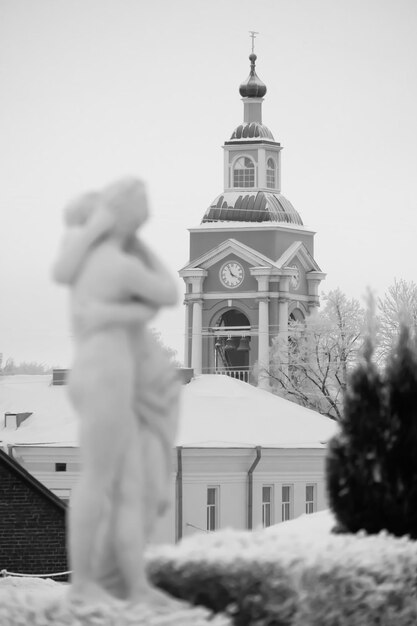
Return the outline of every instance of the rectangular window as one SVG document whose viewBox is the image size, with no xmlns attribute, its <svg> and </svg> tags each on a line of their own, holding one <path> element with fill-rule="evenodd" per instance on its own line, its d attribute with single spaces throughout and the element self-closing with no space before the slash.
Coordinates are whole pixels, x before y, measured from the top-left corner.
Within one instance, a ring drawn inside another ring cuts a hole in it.
<svg viewBox="0 0 417 626">
<path fill-rule="evenodd" d="M 218 511 L 219 487 L 207 487 L 207 531 L 215 531 L 218 527 Z"/>
<path fill-rule="evenodd" d="M 234 187 L 254 187 L 255 183 L 255 173 L 253 168 L 249 169 L 238 169 L 234 170 Z"/>
<path fill-rule="evenodd" d="M 262 486 L 262 523 L 263 527 L 269 527 L 273 523 L 272 518 L 272 486 Z"/>
<path fill-rule="evenodd" d="M 316 508 L 315 498 L 316 492 L 316 485 L 312 484 L 307 484 L 306 487 L 306 506 L 305 508 L 306 514 L 310 514 L 315 512 Z"/>
<path fill-rule="evenodd" d="M 266 177 L 267 187 L 270 188 L 274 188 L 275 186 L 275 171 L 273 170 L 267 169 L 266 172 Z"/>
<path fill-rule="evenodd" d="M 58 472 L 66 472 L 67 470 L 67 464 L 65 463 L 55 463 L 55 471 Z"/>
<path fill-rule="evenodd" d="M 282 521 L 287 521 L 291 519 L 292 515 L 292 485 L 282 485 Z"/>
</svg>

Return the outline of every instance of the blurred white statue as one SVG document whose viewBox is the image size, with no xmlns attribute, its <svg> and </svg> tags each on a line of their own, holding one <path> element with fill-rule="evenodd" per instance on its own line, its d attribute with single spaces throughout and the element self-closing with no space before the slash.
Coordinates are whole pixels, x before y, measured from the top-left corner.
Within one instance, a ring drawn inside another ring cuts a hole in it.
<svg viewBox="0 0 417 626">
<path fill-rule="evenodd" d="M 171 456 L 178 415 L 179 383 L 173 367 L 146 325 L 160 307 L 175 304 L 177 300 L 175 284 L 163 265 L 135 234 L 147 218 L 148 210 L 144 185 L 136 179 L 126 179 L 109 186 L 101 192 L 85 194 L 67 208 L 65 215 L 67 231 L 53 271 L 55 280 L 71 288 L 71 309 L 75 342 L 75 357 L 69 380 L 69 396 L 80 418 L 81 476 L 72 496 L 69 518 L 69 541 L 70 561 L 73 572 L 71 592 L 74 598 L 89 602 L 98 602 L 111 596 L 135 602 L 170 604 L 173 600 L 150 584 L 146 577 L 143 552 L 158 516 L 166 509 L 171 471 Z"/>
</svg>

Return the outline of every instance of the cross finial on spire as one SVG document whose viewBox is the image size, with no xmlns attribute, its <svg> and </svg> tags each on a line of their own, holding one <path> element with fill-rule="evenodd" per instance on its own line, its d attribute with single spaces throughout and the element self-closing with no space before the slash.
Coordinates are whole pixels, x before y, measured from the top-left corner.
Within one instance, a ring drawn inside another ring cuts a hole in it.
<svg viewBox="0 0 417 626">
<path fill-rule="evenodd" d="M 260 33 L 256 31 L 249 31 L 251 39 L 252 39 L 252 55 L 254 52 L 254 41 L 256 37 L 257 33 L 258 34 Z"/>
</svg>

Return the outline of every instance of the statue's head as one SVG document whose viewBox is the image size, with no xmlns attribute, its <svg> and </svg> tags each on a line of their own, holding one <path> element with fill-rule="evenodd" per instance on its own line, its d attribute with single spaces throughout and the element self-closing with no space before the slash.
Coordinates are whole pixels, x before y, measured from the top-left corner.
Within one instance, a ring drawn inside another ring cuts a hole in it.
<svg viewBox="0 0 417 626">
<path fill-rule="evenodd" d="M 148 217 L 148 204 L 145 186 L 143 182 L 135 178 L 126 178 L 112 184 L 105 188 L 102 194 L 102 200 L 107 209 L 114 212 L 116 218 L 115 222 L 114 233 L 122 235 L 131 235 L 145 222 Z"/>
</svg>

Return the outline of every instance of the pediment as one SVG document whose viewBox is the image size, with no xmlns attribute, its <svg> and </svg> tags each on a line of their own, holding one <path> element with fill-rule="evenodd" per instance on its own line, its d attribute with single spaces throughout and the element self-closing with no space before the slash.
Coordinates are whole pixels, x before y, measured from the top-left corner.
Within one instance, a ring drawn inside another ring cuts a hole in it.
<svg viewBox="0 0 417 626">
<path fill-rule="evenodd" d="M 320 268 L 302 241 L 297 241 L 292 244 L 281 256 L 274 264 L 281 269 L 291 266 L 298 260 L 304 269 L 306 273 L 312 271 L 321 272 Z"/>
<path fill-rule="evenodd" d="M 207 269 L 231 254 L 234 254 L 242 260 L 256 267 L 262 266 L 277 269 L 276 263 L 271 259 L 242 243 L 232 238 L 224 241 L 222 243 L 208 251 L 185 266 L 179 272 L 180 276 L 186 271 L 195 268 Z"/>
</svg>

